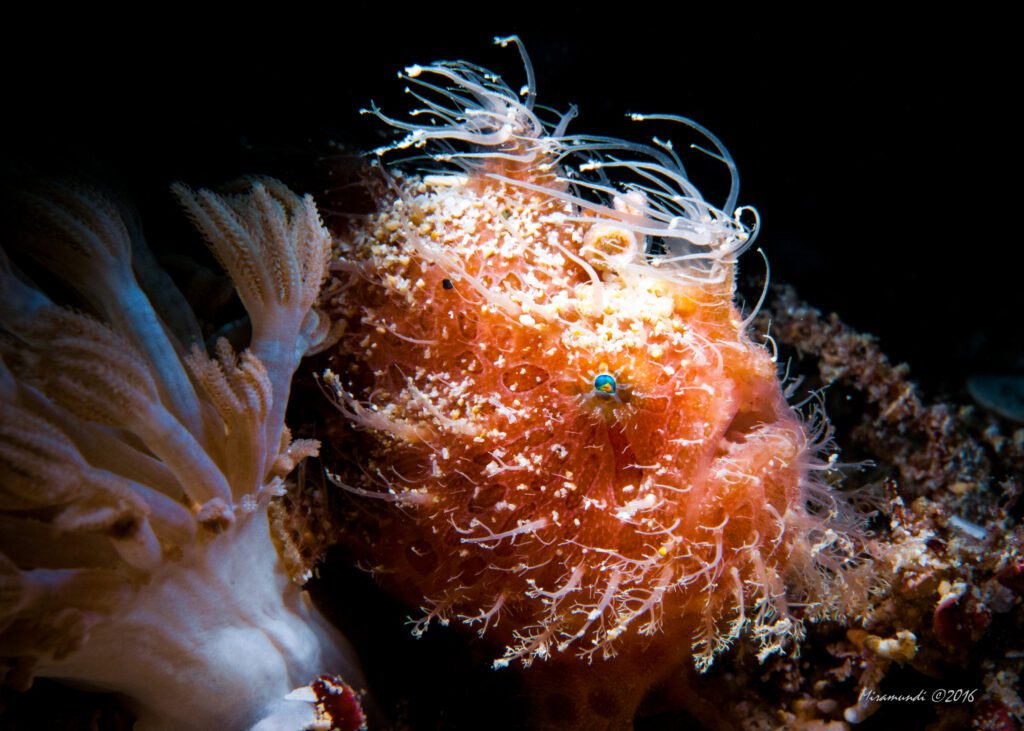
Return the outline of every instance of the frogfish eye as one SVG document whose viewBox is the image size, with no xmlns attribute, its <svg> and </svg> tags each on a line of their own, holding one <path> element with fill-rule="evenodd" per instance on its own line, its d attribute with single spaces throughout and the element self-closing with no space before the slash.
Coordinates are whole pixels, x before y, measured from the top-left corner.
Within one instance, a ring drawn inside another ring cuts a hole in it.
<svg viewBox="0 0 1024 731">
<path fill-rule="evenodd" d="M 593 386 L 596 392 L 601 395 L 614 396 L 617 391 L 617 384 L 615 378 L 609 374 L 600 374 L 594 378 Z"/>
</svg>

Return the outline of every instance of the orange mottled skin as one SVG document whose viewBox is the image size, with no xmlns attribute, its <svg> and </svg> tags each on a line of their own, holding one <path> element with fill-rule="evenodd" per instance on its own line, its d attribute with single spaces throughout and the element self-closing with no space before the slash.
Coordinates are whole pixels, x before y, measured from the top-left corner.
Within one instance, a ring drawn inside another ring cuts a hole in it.
<svg viewBox="0 0 1024 731">
<path fill-rule="evenodd" d="M 337 352 L 338 373 L 329 375 L 353 449 L 351 462 L 337 466 L 339 483 L 354 494 L 346 543 L 387 589 L 423 613 L 417 632 L 434 620 L 460 619 L 505 651 L 495 665 L 558 657 L 557 665 L 623 655 L 590 678 L 617 690 L 605 699 L 603 718 L 628 721 L 646 690 L 691 651 L 701 671 L 747 627 L 767 654 L 802 636 L 801 618 L 788 609 L 790 599 L 808 603 L 821 617 L 846 611 L 851 591 L 835 548 L 845 538 L 838 524 L 829 539 L 826 511 L 806 508 L 823 489 L 807 477 L 815 461 L 804 425 L 785 401 L 770 352 L 749 338 L 733 301 L 733 271 L 704 285 L 663 277 L 655 266 L 627 267 L 631 232 L 606 220 L 565 221 L 573 208 L 558 197 L 491 180 L 483 173 L 471 177 L 402 178 L 366 224 L 339 242 L 332 306 L 348 327 Z M 614 396 L 596 391 L 593 380 L 604 373 L 616 379 Z M 630 663 L 630 681 L 605 682 Z"/>
</svg>

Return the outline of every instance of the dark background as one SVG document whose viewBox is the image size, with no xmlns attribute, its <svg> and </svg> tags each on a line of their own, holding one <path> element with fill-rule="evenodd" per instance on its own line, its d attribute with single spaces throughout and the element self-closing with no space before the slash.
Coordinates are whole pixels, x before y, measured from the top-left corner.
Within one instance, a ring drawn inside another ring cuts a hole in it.
<svg viewBox="0 0 1024 731">
<path fill-rule="evenodd" d="M 757 206 L 763 219 L 761 245 L 770 257 L 774 281 L 795 283 L 803 298 L 882 338 L 883 347 L 897 360 L 907 360 L 928 388 L 956 393 L 970 373 L 1020 371 L 1022 329 L 1016 316 L 1019 284 L 1014 119 L 1009 109 L 1020 82 L 1010 65 L 1017 57 L 1003 17 L 956 17 L 932 27 L 838 9 L 841 21 L 819 22 L 808 16 L 743 19 L 738 11 L 712 19 L 656 16 L 636 7 L 603 19 L 582 7 L 484 20 L 482 10 L 454 12 L 411 15 L 389 7 L 369 18 L 294 10 L 217 27 L 191 18 L 120 19 L 132 30 L 53 29 L 42 21 L 7 49 L 3 162 L 88 159 L 105 166 L 143 207 L 149 233 L 175 214 L 165 190 L 172 179 L 210 186 L 244 173 L 296 171 L 331 139 L 361 151 L 382 142 L 383 125 L 357 112 L 373 98 L 389 111 L 406 109 L 396 71 L 411 63 L 462 58 L 496 69 L 517 89 L 524 79 L 516 51 L 492 46 L 491 37 L 519 32 L 532 56 L 541 101 L 560 110 L 575 102 L 581 111 L 570 130 L 644 139 L 650 134 L 624 118 L 628 111 L 675 113 L 691 117 L 715 132 L 734 153 L 742 177 L 741 203 Z M 720 201 L 721 172 L 697 161 L 694 178 L 708 197 Z M 764 267 L 756 255 L 746 257 L 745 273 L 759 279 Z"/>
</svg>

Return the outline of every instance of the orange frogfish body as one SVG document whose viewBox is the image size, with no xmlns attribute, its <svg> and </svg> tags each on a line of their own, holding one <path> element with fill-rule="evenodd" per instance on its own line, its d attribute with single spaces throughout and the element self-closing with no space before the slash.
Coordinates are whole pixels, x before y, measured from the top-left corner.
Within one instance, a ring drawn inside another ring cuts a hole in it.
<svg viewBox="0 0 1024 731">
<path fill-rule="evenodd" d="M 617 655 L 662 658 L 649 664 L 648 676 L 689 655 L 701 672 L 739 636 L 750 636 L 762 657 L 785 649 L 803 635 L 803 620 L 849 613 L 860 589 L 854 520 L 815 476 L 825 466 L 816 455 L 824 426 L 813 434 L 785 400 L 772 354 L 750 336 L 734 301 L 735 256 L 749 243 L 751 232 L 728 203 L 723 210 L 707 205 L 684 176 L 672 149 L 563 134 L 568 114 L 553 129 L 532 113 L 532 90 L 525 102 L 478 66 L 444 64 L 407 71 L 412 81 L 430 71 L 453 86 L 444 98 L 455 108 L 420 127 L 388 120 L 410 133 L 397 147 L 441 145 L 437 159 L 460 168 L 419 176 L 388 173 L 377 211 L 338 240 L 329 307 L 346 323 L 328 375 L 353 458 L 332 468 L 336 482 L 352 495 L 350 542 L 380 583 L 412 608 L 422 608 L 417 633 L 433 620 L 466 622 L 497 646 L 495 666 L 536 661 L 590 662 L 596 667 Z M 607 717 L 628 717 L 645 689 L 657 679 L 644 676 L 644 662 L 631 671 L 629 698 L 604 696 Z M 616 185 L 612 173 L 633 176 Z"/>
</svg>

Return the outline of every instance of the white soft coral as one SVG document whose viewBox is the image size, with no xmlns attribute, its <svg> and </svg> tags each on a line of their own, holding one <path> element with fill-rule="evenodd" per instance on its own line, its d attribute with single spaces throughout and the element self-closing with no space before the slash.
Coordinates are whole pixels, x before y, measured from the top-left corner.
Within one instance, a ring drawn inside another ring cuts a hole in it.
<svg viewBox="0 0 1024 731">
<path fill-rule="evenodd" d="M 313 441 L 292 442 L 283 421 L 292 376 L 302 356 L 316 347 L 326 330 L 313 306 L 326 272 L 329 239 L 310 197 L 300 198 L 276 180 L 249 181 L 227 195 L 176 187 L 176 194 L 236 285 L 253 323 L 250 347 L 239 355 L 223 340 L 212 358 L 197 342 L 193 320 L 165 307 L 184 300 L 176 292 L 152 288 L 160 280 L 134 217 L 105 193 L 83 187 L 55 186 L 27 199 L 46 226 L 32 254 L 52 272 L 72 286 L 97 316 L 58 307 L 0 256 L 0 656 L 7 658 L 7 681 L 25 686 L 34 675 L 58 678 L 125 695 L 142 729 L 297 729 L 313 720 L 314 708 L 284 696 L 323 673 L 339 674 L 351 682 L 359 677 L 351 651 L 320 619 L 299 588 L 289 581 L 267 528 L 267 502 L 282 491 L 287 471 L 319 446 Z"/>
</svg>

